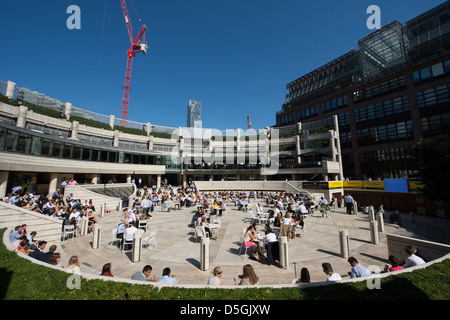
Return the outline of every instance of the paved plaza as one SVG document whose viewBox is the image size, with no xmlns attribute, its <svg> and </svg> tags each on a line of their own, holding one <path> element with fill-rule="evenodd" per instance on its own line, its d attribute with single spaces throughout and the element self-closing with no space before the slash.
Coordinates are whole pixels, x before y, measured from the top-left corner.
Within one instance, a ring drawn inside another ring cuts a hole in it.
<svg viewBox="0 0 450 320">
<path fill-rule="evenodd" d="M 128 279 L 137 271 L 141 271 L 146 264 L 153 266 L 153 274 L 159 279 L 164 268 L 169 266 L 180 284 L 188 284 L 205 285 L 214 266 L 220 266 L 223 271 L 222 279 L 225 285 L 234 285 L 234 278 L 242 273 L 243 265 L 251 263 L 260 279 L 259 285 L 270 285 L 289 284 L 295 277 L 295 270 L 299 274 L 301 268 L 305 267 L 309 270 L 312 282 L 326 281 L 326 276 L 322 271 L 322 262 L 329 262 L 337 273 L 344 277 L 351 268 L 347 260 L 341 257 L 339 231 L 347 229 L 349 236 L 349 253 L 367 267 L 375 265 L 381 268 L 387 263 L 388 252 L 385 234 L 411 235 L 405 229 L 398 226 L 385 223 L 385 232 L 380 234 L 380 245 L 371 244 L 369 219 L 367 214 L 347 215 L 343 209 L 329 210 L 329 218 L 323 218 L 321 213 L 316 210 L 314 214 L 305 219 L 305 233 L 300 232 L 301 236 L 288 241 L 289 268 L 285 269 L 251 260 L 243 254 L 239 256 L 240 246 L 240 236 L 245 228 L 250 225 L 251 211 L 240 211 L 232 205 L 228 205 L 227 213 L 220 217 L 222 223 L 218 238 L 210 241 L 210 270 L 204 271 L 200 270 L 200 240 L 196 241 L 194 228 L 190 226 L 196 207 L 161 212 L 158 206 L 153 213 L 146 233 L 156 229 L 156 246 L 143 246 L 140 262 L 132 263 L 131 251 L 121 253 L 120 249 L 112 245 L 112 229 L 116 227 L 122 215 L 121 211 L 107 214 L 102 218 L 96 217 L 101 229 L 100 249 L 92 249 L 92 234 L 62 241 L 57 251 L 62 253 L 61 263 L 65 266 L 70 256 L 77 255 L 80 260 L 82 272 L 96 274 L 100 273 L 103 265 L 108 262 L 112 263 L 112 269 L 116 277 Z M 268 207 L 263 208 L 267 213 Z M 263 226 L 257 228 L 262 230 Z"/>
</svg>

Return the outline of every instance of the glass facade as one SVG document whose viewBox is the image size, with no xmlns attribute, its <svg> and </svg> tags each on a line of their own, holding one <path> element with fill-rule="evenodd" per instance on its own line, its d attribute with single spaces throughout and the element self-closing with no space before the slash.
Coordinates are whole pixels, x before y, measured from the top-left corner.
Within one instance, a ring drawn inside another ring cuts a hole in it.
<svg viewBox="0 0 450 320">
<path fill-rule="evenodd" d="M 15 129 L 0 126 L 0 151 L 7 151 L 37 156 L 77 160 L 115 163 L 130 164 L 163 165 L 166 163 L 166 157 L 161 155 L 156 155 L 144 153 L 130 152 L 118 150 L 100 148 L 83 144 L 61 141 L 45 137 L 37 136 L 30 133 L 25 133 Z"/>
<path fill-rule="evenodd" d="M 187 108 L 187 127 L 197 128 L 201 128 L 202 127 L 201 120 L 201 103 L 197 101 L 193 100 L 190 100 L 188 105 Z"/>
<path fill-rule="evenodd" d="M 424 13 L 409 21 L 404 25 L 397 21 L 389 24 L 358 41 L 359 48 L 348 53 L 288 84 L 286 96 L 281 111 L 276 114 L 277 126 L 294 125 L 308 117 L 308 121 L 324 121 L 332 115 L 338 115 L 344 174 L 345 177 L 360 179 L 364 177 L 414 177 L 413 164 L 409 156 L 410 150 L 419 139 L 433 137 L 450 132 L 450 53 L 450 0 Z M 319 105 L 318 112 L 312 113 L 310 107 Z M 343 65 L 349 70 L 354 70 L 348 73 L 344 71 Z M 335 81 L 328 75 L 336 75 Z"/>
</svg>

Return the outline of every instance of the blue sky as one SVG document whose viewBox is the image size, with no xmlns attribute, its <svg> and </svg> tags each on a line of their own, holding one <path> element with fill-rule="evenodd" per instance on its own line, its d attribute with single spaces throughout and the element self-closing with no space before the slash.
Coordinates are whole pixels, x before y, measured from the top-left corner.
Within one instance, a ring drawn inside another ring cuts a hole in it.
<svg viewBox="0 0 450 320">
<path fill-rule="evenodd" d="M 133 64 L 128 120 L 173 127 L 184 126 L 186 122 L 186 107 L 190 98 L 202 102 L 203 127 L 225 129 L 246 128 L 246 117 L 250 115 L 254 129 L 275 125 L 275 113 L 281 109 L 288 83 L 358 46 L 357 41 L 372 32 L 366 27 L 368 5 L 378 5 L 381 9 L 382 26 L 397 20 L 403 23 L 445 1 L 402 0 L 390 1 L 347 0 L 343 1 L 257 0 L 132 0 L 141 20 L 147 25 L 146 40 L 150 48 L 147 55 L 137 54 Z M 2 19 L 0 23 L 1 44 L 0 57 L 0 81 L 14 81 L 19 86 L 38 91 L 77 107 L 108 115 L 120 116 L 126 65 L 126 53 L 130 43 L 119 0 L 46 0 L 42 1 L 25 0 L 21 1 L 1 1 Z M 65 24 L 70 15 L 65 10 L 73 4 L 81 8 L 81 30 L 69 30 Z M 127 0 L 135 37 L 142 26 L 133 8 L 131 1 Z"/>
</svg>

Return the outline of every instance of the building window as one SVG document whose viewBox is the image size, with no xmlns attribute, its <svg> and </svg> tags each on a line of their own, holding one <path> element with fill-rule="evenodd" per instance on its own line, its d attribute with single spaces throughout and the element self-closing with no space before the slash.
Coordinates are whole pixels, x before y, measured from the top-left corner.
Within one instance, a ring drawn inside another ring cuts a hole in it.
<svg viewBox="0 0 450 320">
<path fill-rule="evenodd" d="M 420 70 L 420 74 L 421 80 L 426 80 L 430 78 L 431 78 L 432 74 L 431 75 L 431 71 L 429 67 L 425 67 L 427 68 L 424 68 Z"/>
<path fill-rule="evenodd" d="M 445 86 L 440 86 L 435 88 L 419 92 L 416 93 L 418 107 L 420 108 L 429 107 L 437 104 L 441 104 L 449 102 L 449 89 L 448 85 L 443 85 Z"/>
<path fill-rule="evenodd" d="M 347 98 L 347 96 L 344 96 L 322 103 L 322 113 L 330 112 L 334 110 L 342 108 L 347 107 L 348 103 Z"/>
<path fill-rule="evenodd" d="M 419 82 L 433 79 L 433 78 L 442 76 L 442 75 L 450 73 L 450 60 L 445 60 L 447 61 L 440 62 L 436 64 L 431 65 L 421 69 L 413 71 L 413 79 L 415 83 L 419 83 Z"/>
</svg>

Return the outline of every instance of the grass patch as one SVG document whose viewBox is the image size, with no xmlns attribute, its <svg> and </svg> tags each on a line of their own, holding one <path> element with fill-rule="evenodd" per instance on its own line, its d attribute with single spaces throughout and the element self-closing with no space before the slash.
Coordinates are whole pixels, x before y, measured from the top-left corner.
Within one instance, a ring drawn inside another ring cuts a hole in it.
<svg viewBox="0 0 450 320">
<path fill-rule="evenodd" d="M 173 287 L 158 288 L 148 285 L 133 285 L 100 280 L 81 280 L 80 289 L 68 289 L 66 283 L 70 274 L 38 265 L 20 257 L 14 252 L 8 251 L 1 242 L 0 247 L 0 299 L 5 300 L 239 300 L 243 301 L 268 300 L 396 300 L 449 300 L 450 274 L 450 259 L 421 270 L 381 279 L 381 290 L 369 290 L 366 281 L 303 289 L 291 288 L 276 289 L 268 288 L 251 288 L 238 290 L 205 288 L 197 289 L 188 289 Z M 6 229 L 1 229 L 0 234 L 2 238 Z"/>
</svg>

